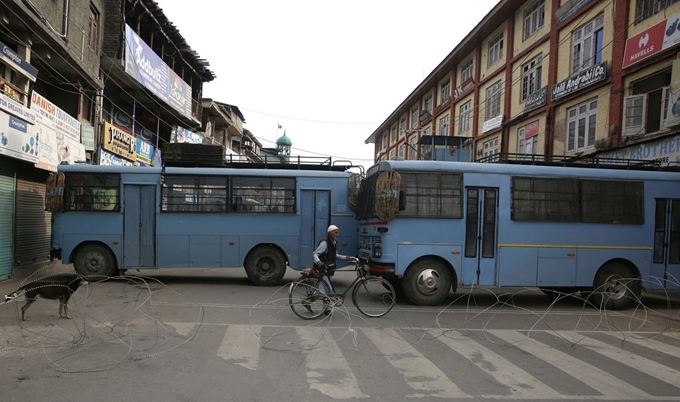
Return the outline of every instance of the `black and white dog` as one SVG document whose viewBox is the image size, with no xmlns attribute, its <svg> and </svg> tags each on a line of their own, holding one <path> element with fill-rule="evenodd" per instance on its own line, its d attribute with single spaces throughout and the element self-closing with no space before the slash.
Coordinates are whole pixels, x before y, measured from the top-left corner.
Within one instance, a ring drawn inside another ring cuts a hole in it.
<svg viewBox="0 0 680 402">
<path fill-rule="evenodd" d="M 25 321 L 25 315 L 27 310 L 36 300 L 38 296 L 46 299 L 55 300 L 59 300 L 59 313 L 60 317 L 69 319 L 68 306 L 68 302 L 71 296 L 78 288 L 82 284 L 88 283 L 79 276 L 73 275 L 62 275 L 60 276 L 53 276 L 34 281 L 22 286 L 11 294 L 5 296 L 5 302 L 17 298 L 20 291 L 24 291 L 26 302 L 21 308 L 22 316 L 22 321 Z"/>
</svg>

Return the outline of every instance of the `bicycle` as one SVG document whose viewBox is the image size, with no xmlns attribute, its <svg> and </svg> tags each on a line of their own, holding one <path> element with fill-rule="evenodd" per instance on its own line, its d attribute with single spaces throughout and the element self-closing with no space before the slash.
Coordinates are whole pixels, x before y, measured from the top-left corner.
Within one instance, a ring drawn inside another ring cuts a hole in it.
<svg viewBox="0 0 680 402">
<path fill-rule="evenodd" d="M 304 277 L 292 283 L 289 289 L 289 303 L 292 310 L 298 317 L 305 319 L 314 319 L 325 313 L 329 314 L 336 305 L 343 304 L 346 294 L 352 289 L 352 301 L 355 307 L 363 314 L 369 317 L 380 317 L 389 313 L 396 303 L 396 294 L 394 289 L 388 281 L 380 277 L 368 275 L 358 258 L 352 257 L 353 270 L 357 272 L 357 277 L 347 289 L 341 293 L 336 292 L 330 280 L 332 289 L 328 289 L 328 284 L 323 280 L 323 276 L 331 276 L 324 269 L 314 268 L 317 273 L 302 273 Z"/>
</svg>

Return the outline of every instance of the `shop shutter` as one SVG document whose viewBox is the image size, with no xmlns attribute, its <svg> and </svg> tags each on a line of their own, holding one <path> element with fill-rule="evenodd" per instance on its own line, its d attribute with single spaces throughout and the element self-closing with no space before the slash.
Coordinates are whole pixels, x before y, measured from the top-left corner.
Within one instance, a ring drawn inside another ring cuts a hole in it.
<svg viewBox="0 0 680 402">
<path fill-rule="evenodd" d="M 15 265 L 27 265 L 47 260 L 49 256 L 51 237 L 51 213 L 45 211 L 46 180 L 49 172 L 30 167 L 17 171 L 17 179 L 15 249 L 14 257 Z"/>
<path fill-rule="evenodd" d="M 10 277 L 12 271 L 13 263 L 12 255 L 13 249 L 14 208 L 15 192 L 15 166 L 14 162 L 10 159 L 0 156 L 0 280 L 6 279 Z"/>
</svg>

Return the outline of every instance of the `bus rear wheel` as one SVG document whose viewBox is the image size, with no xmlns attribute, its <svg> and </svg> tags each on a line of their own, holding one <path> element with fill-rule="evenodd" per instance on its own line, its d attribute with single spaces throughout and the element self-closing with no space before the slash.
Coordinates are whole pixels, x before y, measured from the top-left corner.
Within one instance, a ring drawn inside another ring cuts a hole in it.
<svg viewBox="0 0 680 402">
<path fill-rule="evenodd" d="M 451 288 L 451 274 L 448 268 L 442 263 L 434 259 L 423 259 L 413 264 L 406 272 L 402 281 L 403 290 L 409 300 L 418 305 L 438 305 L 447 297 Z"/>
<path fill-rule="evenodd" d="M 626 265 L 619 263 L 608 263 L 597 272 L 594 282 L 594 289 L 590 296 L 593 303 L 596 307 L 616 310 L 625 309 L 638 301 L 640 296 L 640 283 L 631 269 Z"/>
<path fill-rule="evenodd" d="M 263 246 L 257 248 L 250 253 L 245 262 L 244 267 L 249 278 L 254 285 L 265 286 L 275 285 L 280 282 L 284 275 L 286 270 L 286 260 L 280 251 L 273 247 L 269 246 Z"/>
<path fill-rule="evenodd" d="M 86 278 L 101 279 L 104 277 L 114 276 L 116 272 L 115 258 L 109 249 L 103 245 L 93 243 L 84 245 L 78 249 L 73 259 L 74 269 L 80 274 Z"/>
</svg>

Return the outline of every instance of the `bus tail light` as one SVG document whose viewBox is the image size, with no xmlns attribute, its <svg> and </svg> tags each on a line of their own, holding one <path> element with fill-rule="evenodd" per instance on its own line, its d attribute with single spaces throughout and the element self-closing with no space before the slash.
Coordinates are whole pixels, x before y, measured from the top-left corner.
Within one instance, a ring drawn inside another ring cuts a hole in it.
<svg viewBox="0 0 680 402">
<path fill-rule="evenodd" d="M 386 233 L 388 232 L 388 228 L 386 227 L 378 227 L 377 230 L 379 233 Z"/>
<path fill-rule="evenodd" d="M 382 254 L 382 252 L 381 247 L 377 246 L 373 247 L 373 257 L 380 258 Z"/>
</svg>

